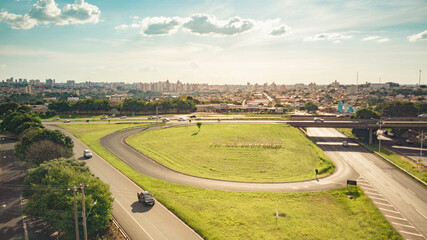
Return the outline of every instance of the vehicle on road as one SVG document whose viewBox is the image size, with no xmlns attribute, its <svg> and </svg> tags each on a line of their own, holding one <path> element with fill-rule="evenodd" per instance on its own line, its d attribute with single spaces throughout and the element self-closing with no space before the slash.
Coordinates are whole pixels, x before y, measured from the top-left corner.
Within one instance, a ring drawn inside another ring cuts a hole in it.
<svg viewBox="0 0 427 240">
<path fill-rule="evenodd" d="M 66 123 L 70 123 L 70 120 L 65 120 L 62 122 Z"/>
<path fill-rule="evenodd" d="M 427 118 L 427 114 L 422 114 L 418 115 L 418 117 L 423 118 Z"/>
<path fill-rule="evenodd" d="M 60 120 L 60 118 L 58 117 L 56 117 L 52 120 Z"/>
<path fill-rule="evenodd" d="M 120 119 L 126 119 L 126 116 L 121 116 Z"/>
<path fill-rule="evenodd" d="M 85 151 L 84 149 L 83 156 L 86 158 L 92 158 L 92 154 L 91 151 L 86 149 Z"/>
<path fill-rule="evenodd" d="M 161 120 L 163 121 L 161 122 L 165 123 L 170 121 L 170 119 L 169 118 L 165 118 Z"/>
<path fill-rule="evenodd" d="M 142 191 L 141 193 L 137 193 L 138 201 L 142 203 L 147 206 L 153 206 L 155 203 L 154 196 L 153 198 L 152 194 L 147 191 Z"/>
<path fill-rule="evenodd" d="M 410 145 L 414 144 L 414 141 L 410 140 L 411 139 L 407 139 L 405 140 L 406 144 L 410 144 Z"/>
<path fill-rule="evenodd" d="M 340 114 L 336 115 L 336 118 L 343 118 L 347 117 L 343 114 Z"/>
<path fill-rule="evenodd" d="M 196 118 L 196 116 L 195 115 L 191 115 L 191 116 L 188 117 L 190 118 Z"/>
<path fill-rule="evenodd" d="M 349 146 L 348 141 L 343 141 L 342 146 L 344 147 L 348 147 Z"/>
<path fill-rule="evenodd" d="M 177 120 L 180 121 L 186 121 L 188 119 L 181 117 Z"/>
<path fill-rule="evenodd" d="M 160 116 L 149 116 L 148 119 L 159 119 L 163 117 Z"/>
<path fill-rule="evenodd" d="M 99 119 L 103 120 L 108 119 L 108 117 L 106 116 L 104 116 Z"/>
<path fill-rule="evenodd" d="M 317 123 L 323 123 L 324 121 L 324 119 L 320 118 L 314 118 L 314 122 Z"/>
</svg>

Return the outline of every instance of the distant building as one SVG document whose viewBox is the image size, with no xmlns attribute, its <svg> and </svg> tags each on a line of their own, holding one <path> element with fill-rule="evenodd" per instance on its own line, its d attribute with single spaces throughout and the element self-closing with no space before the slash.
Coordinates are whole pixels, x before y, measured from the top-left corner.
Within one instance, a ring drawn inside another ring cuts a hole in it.
<svg viewBox="0 0 427 240">
<path fill-rule="evenodd" d="M 52 87 L 55 85 L 55 79 L 46 79 L 46 85 Z"/>
<path fill-rule="evenodd" d="M 370 83 L 370 84 L 369 88 L 374 90 L 383 89 L 387 89 L 391 86 L 387 83 Z"/>
</svg>

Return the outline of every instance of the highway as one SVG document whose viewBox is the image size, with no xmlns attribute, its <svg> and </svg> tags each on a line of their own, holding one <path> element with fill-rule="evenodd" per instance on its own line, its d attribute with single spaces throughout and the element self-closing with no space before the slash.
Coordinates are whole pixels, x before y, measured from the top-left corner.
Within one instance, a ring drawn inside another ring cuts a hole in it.
<svg viewBox="0 0 427 240">
<path fill-rule="evenodd" d="M 344 152 L 339 145 L 346 137 L 335 129 L 321 128 L 309 128 L 308 133 L 316 140 L 318 145 L 331 157 L 343 159 L 355 169 L 361 175 L 359 179 L 359 184 L 365 192 L 383 214 L 401 234 L 406 239 L 426 239 L 427 235 L 427 190 L 426 186 L 419 183 L 375 155 L 368 152 L 356 143 L 350 143 L 350 146 Z"/>
<path fill-rule="evenodd" d="M 93 151 L 93 158 L 87 160 L 82 157 L 83 151 L 89 148 L 76 138 L 64 130 L 48 124 L 47 128 L 52 129 L 59 129 L 72 138 L 74 142 L 74 149 L 75 157 L 80 160 L 86 162 L 93 174 L 109 185 L 114 198 L 112 214 L 124 229 L 132 240 L 164 240 L 168 239 L 185 240 L 200 240 L 202 238 L 161 204 L 158 202 L 152 207 L 146 207 L 137 201 L 137 192 L 142 191 L 142 189 L 109 164 Z"/>
</svg>

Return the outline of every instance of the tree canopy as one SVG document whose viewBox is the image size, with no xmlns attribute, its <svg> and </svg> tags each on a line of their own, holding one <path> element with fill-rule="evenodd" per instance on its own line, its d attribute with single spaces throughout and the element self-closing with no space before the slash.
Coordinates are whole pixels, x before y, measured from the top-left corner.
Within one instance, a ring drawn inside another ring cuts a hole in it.
<svg viewBox="0 0 427 240">
<path fill-rule="evenodd" d="M 351 115 L 351 118 L 358 119 L 380 119 L 381 117 L 381 115 L 377 112 L 370 108 L 362 108 L 357 111 L 356 112 L 355 114 Z"/>
<path fill-rule="evenodd" d="M 418 110 L 414 103 L 410 102 L 397 101 L 393 101 L 391 102 L 384 102 L 380 104 L 379 103 L 375 109 L 375 110 L 381 113 L 382 116 L 387 117 L 416 117 L 418 113 Z"/>
<path fill-rule="evenodd" d="M 16 135 L 19 135 L 24 131 L 30 127 L 38 127 L 42 128 L 44 126 L 42 126 L 40 118 L 30 113 L 15 112 L 11 112 L 13 113 L 10 113 L 5 117 L 0 125 L 1 130 L 6 131 L 12 133 Z"/>
<path fill-rule="evenodd" d="M 28 201 L 23 210 L 26 215 L 34 217 L 39 217 L 48 224 L 62 231 L 65 235 L 66 240 L 75 238 L 74 214 L 74 207 L 73 186 L 85 185 L 85 204 L 87 216 L 87 228 L 89 236 L 93 236 L 101 230 L 105 229 L 108 223 L 112 209 L 112 205 L 113 199 L 109 190 L 109 186 L 91 174 L 88 168 L 84 166 L 85 164 L 74 159 L 65 159 L 61 158 L 46 162 L 35 168 L 29 170 L 25 179 L 24 184 L 32 186 L 25 191 Z M 77 201 L 78 211 L 82 212 L 82 196 L 79 188 L 77 195 Z M 80 234 L 83 233 L 81 224 L 82 222 L 81 214 L 79 214 Z"/>
<path fill-rule="evenodd" d="M 305 107 L 306 111 L 313 113 L 317 111 L 318 110 L 318 106 L 312 102 L 307 102 L 304 107 Z"/>
</svg>

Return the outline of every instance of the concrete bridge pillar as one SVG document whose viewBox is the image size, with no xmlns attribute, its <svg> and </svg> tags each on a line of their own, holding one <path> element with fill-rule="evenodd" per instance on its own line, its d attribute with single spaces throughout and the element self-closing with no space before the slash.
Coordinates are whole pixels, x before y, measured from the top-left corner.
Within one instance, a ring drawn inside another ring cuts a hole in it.
<svg viewBox="0 0 427 240">
<path fill-rule="evenodd" d="M 372 144 L 373 133 L 373 129 L 370 128 L 369 131 L 369 144 Z"/>
</svg>

